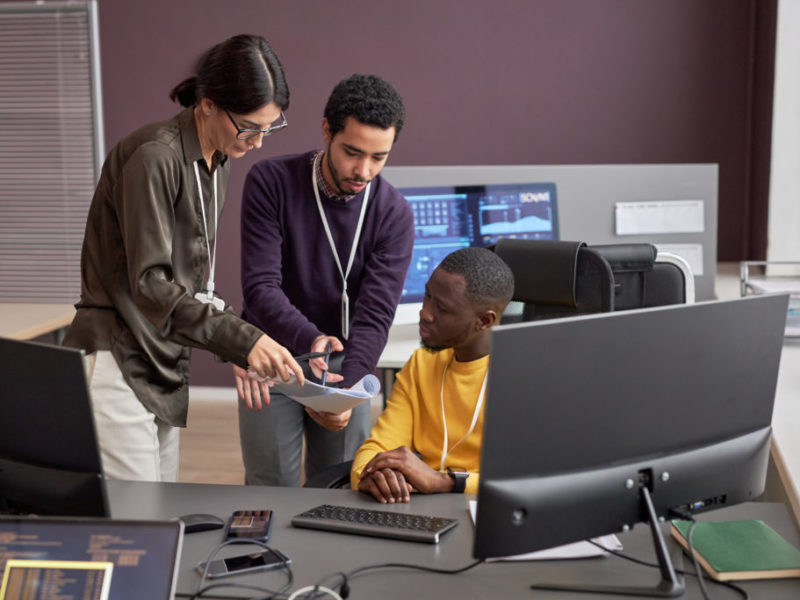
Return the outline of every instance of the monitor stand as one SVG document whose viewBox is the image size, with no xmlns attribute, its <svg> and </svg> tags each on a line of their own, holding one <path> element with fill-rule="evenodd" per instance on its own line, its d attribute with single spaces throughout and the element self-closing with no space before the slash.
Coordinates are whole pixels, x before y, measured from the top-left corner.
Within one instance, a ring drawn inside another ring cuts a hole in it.
<svg viewBox="0 0 800 600">
<path fill-rule="evenodd" d="M 657 515 L 649 492 L 645 484 L 641 489 L 641 497 L 651 532 L 661 574 L 661 581 L 654 587 L 634 587 L 591 585 L 578 585 L 543 583 L 538 583 L 531 585 L 531 589 L 541 589 L 588 593 L 602 593 L 620 595 L 637 595 L 657 597 L 677 597 L 683 595 L 685 588 L 683 581 L 678 579 L 668 553 L 665 541 L 660 529 Z"/>
</svg>

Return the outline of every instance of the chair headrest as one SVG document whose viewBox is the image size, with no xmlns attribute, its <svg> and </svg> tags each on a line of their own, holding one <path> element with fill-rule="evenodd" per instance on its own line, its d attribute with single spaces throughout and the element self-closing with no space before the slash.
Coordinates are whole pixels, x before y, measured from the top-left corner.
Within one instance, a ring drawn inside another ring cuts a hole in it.
<svg viewBox="0 0 800 600">
<path fill-rule="evenodd" d="M 631 243 L 626 244 L 594 245 L 590 247 L 604 258 L 609 264 L 613 272 L 617 273 L 628 272 L 644 272 L 653 270 L 658 250 L 653 244 L 647 243 Z"/>
<path fill-rule="evenodd" d="M 576 306 L 575 288 L 578 256 L 580 249 L 586 246 L 585 242 L 565 241 L 551 241 L 508 239 L 504 238 L 499 240 L 493 248 L 496 254 L 508 264 L 514 276 L 514 301 Z"/>
</svg>

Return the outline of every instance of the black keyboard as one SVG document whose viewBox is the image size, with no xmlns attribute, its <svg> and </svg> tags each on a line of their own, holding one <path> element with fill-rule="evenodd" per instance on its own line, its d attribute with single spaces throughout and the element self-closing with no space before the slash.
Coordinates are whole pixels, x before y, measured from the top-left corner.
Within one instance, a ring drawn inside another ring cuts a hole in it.
<svg viewBox="0 0 800 600">
<path fill-rule="evenodd" d="M 437 544 L 441 534 L 455 527 L 459 521 L 452 519 L 414 514 L 330 505 L 321 505 L 295 516 L 292 520 L 293 526 L 365 535 Z"/>
</svg>

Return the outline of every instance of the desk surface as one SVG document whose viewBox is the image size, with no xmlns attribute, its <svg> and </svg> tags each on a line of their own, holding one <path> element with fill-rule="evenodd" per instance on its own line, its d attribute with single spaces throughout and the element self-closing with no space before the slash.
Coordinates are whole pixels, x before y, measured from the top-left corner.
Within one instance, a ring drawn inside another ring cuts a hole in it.
<svg viewBox="0 0 800 600">
<path fill-rule="evenodd" d="M 70 324 L 76 312 L 72 304 L 5 303 L 0 303 L 0 336 L 13 339 L 22 340 L 32 339 L 52 332 L 65 327 Z"/>
<path fill-rule="evenodd" d="M 108 490 L 114 518 L 171 518 L 191 512 L 212 513 L 224 518 L 235 509 L 271 508 L 276 512 L 270 544 L 293 559 L 294 589 L 314 584 L 327 575 L 377 563 L 400 562 L 454 570 L 471 563 L 473 528 L 467 510 L 468 496 L 453 494 L 415 496 L 410 504 L 389 506 L 384 509 L 459 518 L 459 525 L 443 537 L 438 546 L 294 528 L 289 523 L 294 514 L 323 503 L 382 508 L 369 498 L 351 490 L 334 490 L 108 481 Z M 532 598 L 528 585 L 535 581 L 564 581 L 574 583 L 613 583 L 621 585 L 656 585 L 658 570 L 634 565 L 613 557 L 575 561 L 517 562 L 487 563 L 459 575 L 436 575 L 408 569 L 386 569 L 363 574 L 351 579 L 351 598 L 382 598 L 386 599 L 437 598 L 483 599 L 488 598 Z M 706 519 L 762 518 L 794 544 L 800 547 L 800 536 L 786 508 L 781 504 L 749 503 L 702 515 Z M 181 593 L 193 593 L 200 578 L 194 569 L 222 539 L 221 530 L 186 535 L 184 543 L 178 589 Z M 753 598 L 800 598 L 800 579 L 745 583 Z M 655 560 L 648 528 L 640 524 L 631 532 L 620 536 L 627 554 L 646 560 Z M 259 584 L 277 589 L 286 581 L 283 572 L 270 572 L 265 574 L 232 578 L 237 582 Z M 670 539 L 668 543 L 678 569 L 684 567 L 677 544 Z M 700 598 L 699 590 L 690 576 L 685 599 Z M 540 591 L 534 597 L 564 599 L 570 595 Z M 711 592 L 715 598 L 736 597 L 713 585 Z M 580 598 L 609 598 L 605 596 L 585 595 Z M 241 547 L 229 553 L 243 552 Z"/>
</svg>

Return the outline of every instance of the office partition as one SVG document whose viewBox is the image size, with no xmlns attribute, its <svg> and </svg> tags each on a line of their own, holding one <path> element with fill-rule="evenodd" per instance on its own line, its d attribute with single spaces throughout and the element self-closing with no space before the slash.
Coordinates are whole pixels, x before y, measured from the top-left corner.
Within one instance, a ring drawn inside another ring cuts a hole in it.
<svg viewBox="0 0 800 600">
<path fill-rule="evenodd" d="M 714 279 L 717 257 L 718 166 L 714 164 L 644 164 L 640 165 L 535 165 L 386 167 L 382 174 L 396 187 L 554 182 L 558 198 L 560 239 L 585 241 L 590 244 L 651 242 L 661 250 L 675 253 L 687 259 L 695 275 L 696 297 L 700 301 L 714 298 Z"/>
</svg>

